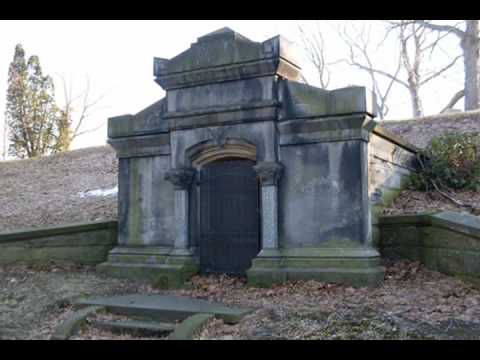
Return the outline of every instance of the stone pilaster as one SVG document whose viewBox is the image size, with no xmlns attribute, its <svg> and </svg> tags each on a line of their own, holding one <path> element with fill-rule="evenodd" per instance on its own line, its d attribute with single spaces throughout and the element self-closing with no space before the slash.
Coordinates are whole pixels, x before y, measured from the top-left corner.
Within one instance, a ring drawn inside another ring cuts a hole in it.
<svg viewBox="0 0 480 360">
<path fill-rule="evenodd" d="M 256 171 L 258 179 L 260 180 L 262 186 L 277 186 L 278 180 L 279 180 L 283 170 L 283 165 L 277 162 L 260 162 L 254 166 L 254 170 Z"/>
<path fill-rule="evenodd" d="M 277 185 L 283 170 L 283 166 L 279 163 L 275 162 L 259 162 L 254 168 L 260 181 L 261 185 L 262 231 L 262 249 L 278 249 L 279 246 L 278 241 L 278 192 Z"/>
<path fill-rule="evenodd" d="M 175 213 L 175 236 L 174 251 L 177 253 L 182 252 L 189 253 L 188 246 L 189 248 L 189 220 L 188 216 L 189 212 L 189 188 L 193 181 L 195 174 L 195 170 L 190 168 L 176 168 L 178 169 L 173 169 L 167 172 L 165 176 L 165 180 L 170 181 L 174 186 L 175 191 L 174 195 Z"/>
</svg>

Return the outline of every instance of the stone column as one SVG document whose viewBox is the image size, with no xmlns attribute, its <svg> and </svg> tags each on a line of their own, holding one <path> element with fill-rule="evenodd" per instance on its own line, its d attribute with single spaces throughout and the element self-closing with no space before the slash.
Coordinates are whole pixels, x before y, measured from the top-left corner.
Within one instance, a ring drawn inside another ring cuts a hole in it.
<svg viewBox="0 0 480 360">
<path fill-rule="evenodd" d="M 253 167 L 261 184 L 261 197 L 262 219 L 262 250 L 267 249 L 278 250 L 278 194 L 277 185 L 283 169 L 283 167 L 280 163 L 274 162 L 261 162 Z"/>
<path fill-rule="evenodd" d="M 182 252 L 189 253 L 189 188 L 193 181 L 195 174 L 195 169 L 189 168 L 176 168 L 178 169 L 173 169 L 167 172 L 165 176 L 165 180 L 172 182 L 174 186 L 174 197 L 175 229 L 175 233 L 174 252 Z"/>
</svg>

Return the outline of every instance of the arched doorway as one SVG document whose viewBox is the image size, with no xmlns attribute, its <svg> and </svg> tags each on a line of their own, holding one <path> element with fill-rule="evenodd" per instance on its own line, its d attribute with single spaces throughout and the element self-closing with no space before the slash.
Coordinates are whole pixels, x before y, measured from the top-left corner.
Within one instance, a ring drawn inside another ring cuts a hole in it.
<svg viewBox="0 0 480 360">
<path fill-rule="evenodd" d="M 243 275 L 251 265 L 251 260 L 260 252 L 259 215 L 259 196 L 258 183 L 253 166 L 255 162 L 251 160 L 239 158 L 227 158 L 208 163 L 202 167 L 200 175 L 200 241 L 199 245 L 200 267 L 202 273 L 225 273 L 235 275 Z"/>
</svg>

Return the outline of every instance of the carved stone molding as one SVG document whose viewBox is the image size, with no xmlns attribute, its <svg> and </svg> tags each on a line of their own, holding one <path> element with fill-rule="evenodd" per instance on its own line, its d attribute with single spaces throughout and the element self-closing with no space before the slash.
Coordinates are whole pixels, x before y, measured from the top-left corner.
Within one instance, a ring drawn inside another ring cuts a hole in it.
<svg viewBox="0 0 480 360">
<path fill-rule="evenodd" d="M 283 169 L 283 165 L 277 162 L 261 162 L 253 167 L 257 174 L 258 179 L 260 180 L 262 185 L 276 185 L 282 173 Z"/>
<path fill-rule="evenodd" d="M 222 147 L 217 146 L 214 141 L 197 145 L 187 150 L 187 156 L 193 166 L 196 168 L 203 166 L 208 163 L 224 158 L 230 158 L 228 157 L 249 159 L 253 161 L 257 160 L 256 146 L 248 142 L 237 139 L 228 139 Z"/>
<path fill-rule="evenodd" d="M 173 169 L 169 171 L 165 174 L 165 180 L 172 182 L 176 189 L 187 189 L 193 182 L 196 170 L 191 168 L 176 168 L 178 169 Z"/>
<path fill-rule="evenodd" d="M 221 127 L 212 129 L 210 128 L 206 128 L 211 138 L 215 145 L 219 147 L 220 149 L 224 147 L 226 143 L 227 139 L 227 135 L 230 129 L 230 126 L 225 126 Z"/>
</svg>

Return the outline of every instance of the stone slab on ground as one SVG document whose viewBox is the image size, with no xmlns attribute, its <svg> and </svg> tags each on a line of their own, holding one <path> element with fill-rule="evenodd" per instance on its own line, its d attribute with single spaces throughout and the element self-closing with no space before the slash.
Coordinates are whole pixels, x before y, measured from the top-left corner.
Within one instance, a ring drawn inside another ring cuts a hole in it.
<svg viewBox="0 0 480 360">
<path fill-rule="evenodd" d="M 147 336 L 151 335 L 155 336 L 168 334 L 175 330 L 175 324 L 171 323 L 163 323 L 147 321 L 137 321 L 133 320 L 123 321 L 101 321 L 93 320 L 92 325 L 97 328 L 103 329 L 109 331 L 113 333 L 130 333 L 134 335 Z"/>
<path fill-rule="evenodd" d="M 214 318 L 214 314 L 196 314 L 186 319 L 175 328 L 174 332 L 169 335 L 169 340 L 193 340 L 195 334 L 199 332 L 206 323 L 213 318 Z"/>
<path fill-rule="evenodd" d="M 147 294 L 149 295 L 136 294 L 109 297 L 103 297 L 81 300 L 74 305 L 79 308 L 87 306 L 104 306 L 108 311 L 127 315 L 144 317 L 166 322 L 177 321 L 182 321 L 191 316 L 199 313 L 206 314 L 212 314 L 227 323 L 237 323 L 244 316 L 252 311 L 252 309 L 244 309 L 224 306 L 224 304 L 185 297 L 167 295 Z"/>
<path fill-rule="evenodd" d="M 75 313 L 57 328 L 51 338 L 53 340 L 67 340 L 71 336 L 77 333 L 80 328 L 85 322 L 87 317 L 90 315 L 103 310 L 103 307 L 95 306 L 90 306 L 80 310 Z"/>
</svg>

